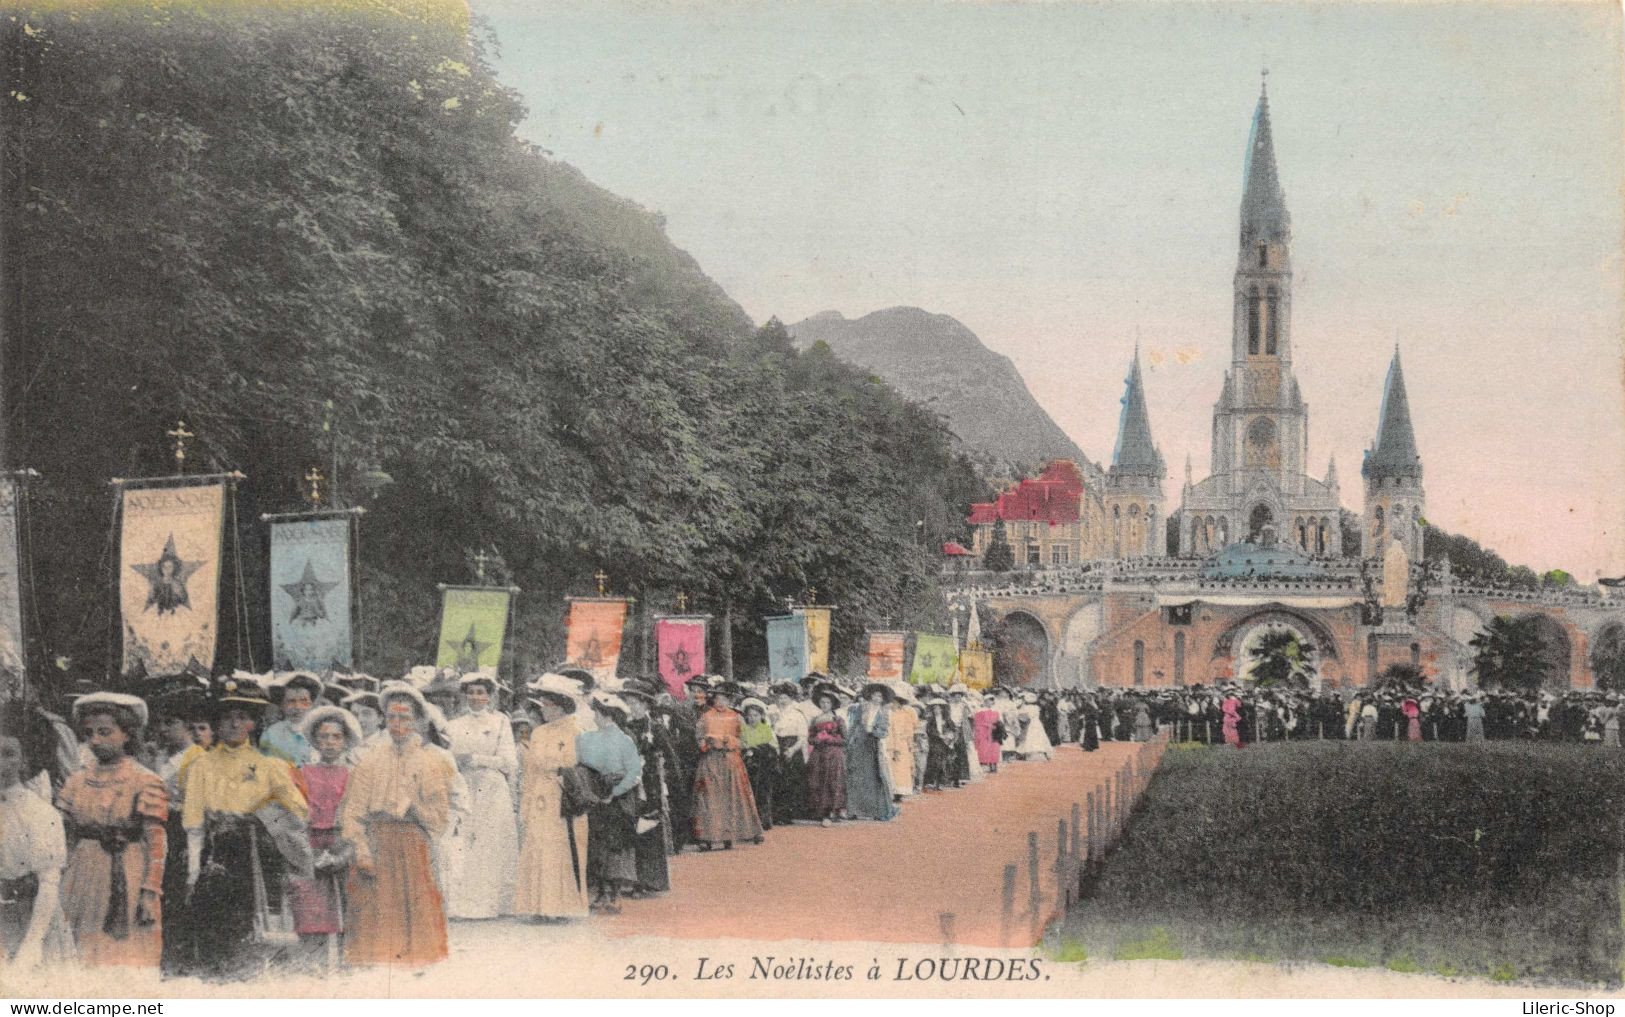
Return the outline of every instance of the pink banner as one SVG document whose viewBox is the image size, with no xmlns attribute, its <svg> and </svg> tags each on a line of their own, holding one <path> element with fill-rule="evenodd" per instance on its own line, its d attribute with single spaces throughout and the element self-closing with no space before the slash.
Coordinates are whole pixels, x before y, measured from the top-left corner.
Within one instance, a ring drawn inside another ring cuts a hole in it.
<svg viewBox="0 0 1625 1017">
<path fill-rule="evenodd" d="M 703 618 L 658 618 L 655 624 L 655 632 L 659 673 L 673 696 L 680 699 L 686 696 L 685 681 L 705 671 L 705 648 L 707 620 Z"/>
</svg>

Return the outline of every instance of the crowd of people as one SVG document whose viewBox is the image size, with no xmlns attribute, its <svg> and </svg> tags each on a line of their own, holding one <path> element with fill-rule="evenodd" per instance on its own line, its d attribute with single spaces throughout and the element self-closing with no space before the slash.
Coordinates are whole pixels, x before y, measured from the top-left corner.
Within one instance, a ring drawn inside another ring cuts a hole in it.
<svg viewBox="0 0 1625 1017">
<path fill-rule="evenodd" d="M 86 965 L 160 966 L 167 973 L 231 978 L 273 959 L 321 965 L 430 964 L 448 955 L 447 921 L 511 916 L 552 924 L 620 910 L 621 900 L 669 891 L 668 857 L 685 850 L 722 851 L 761 842 L 775 826 L 892 820 L 912 797 L 959 788 L 1015 760 L 1048 759 L 1058 738 L 1050 698 L 1011 690 L 834 681 L 816 673 L 797 683 L 743 685 L 698 675 L 676 696 L 658 680 L 597 682 L 587 671 L 566 669 L 537 676 L 515 696 L 491 675 L 416 668 L 398 682 L 361 675 L 177 676 L 129 692 L 96 692 L 75 698 L 68 719 L 20 702 L 6 703 L 0 748 L 0 960 L 17 967 L 70 959 Z"/>
<path fill-rule="evenodd" d="M 555 924 L 618 911 L 622 901 L 670 890 L 669 857 L 684 850 L 723 851 L 762 841 L 775 826 L 892 820 L 916 796 L 959 788 L 1016 761 L 1048 759 L 1057 745 L 1148 740 L 1165 728 L 1177 739 L 1231 745 L 1300 739 L 1470 740 L 1540 738 L 1619 745 L 1618 694 L 1272 689 L 1233 683 L 1175 689 L 1101 688 L 1060 692 L 832 681 L 816 673 L 797 683 L 743 685 L 698 675 L 676 696 L 658 680 L 598 682 L 585 670 L 540 674 L 515 695 L 490 674 L 414 669 L 403 680 L 382 682 L 365 675 L 234 675 L 209 682 L 185 675 L 142 686 L 146 695 L 98 691 L 73 700 L 70 720 L 19 701 L 5 703 L 0 741 L 0 962 L 22 967 L 70 959 L 86 965 L 160 966 L 168 973 L 230 978 L 273 957 L 319 965 L 425 965 L 448 955 L 447 920 L 515 917 Z"/>
</svg>

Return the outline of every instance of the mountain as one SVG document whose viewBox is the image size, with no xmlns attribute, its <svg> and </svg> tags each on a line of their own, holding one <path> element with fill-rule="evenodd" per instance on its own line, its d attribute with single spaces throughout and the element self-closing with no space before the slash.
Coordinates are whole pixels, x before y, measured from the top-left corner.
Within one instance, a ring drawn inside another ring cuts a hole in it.
<svg viewBox="0 0 1625 1017">
<path fill-rule="evenodd" d="M 824 311 L 788 327 L 798 346 L 804 349 L 822 341 L 839 357 L 874 373 L 905 395 L 942 414 L 969 454 L 980 461 L 997 466 L 1035 466 L 1052 457 L 1078 460 L 1091 475 L 1099 470 L 1037 403 L 1009 358 L 989 350 L 973 332 L 953 317 L 910 307 L 892 307 L 852 320 L 835 311 Z"/>
</svg>

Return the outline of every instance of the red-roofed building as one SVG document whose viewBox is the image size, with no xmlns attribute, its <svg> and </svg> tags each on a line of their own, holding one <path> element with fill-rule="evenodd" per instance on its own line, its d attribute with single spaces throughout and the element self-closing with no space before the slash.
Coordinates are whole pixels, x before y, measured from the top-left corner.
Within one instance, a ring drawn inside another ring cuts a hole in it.
<svg viewBox="0 0 1625 1017">
<path fill-rule="evenodd" d="M 1002 493 L 992 502 L 971 504 L 968 520 L 974 527 L 971 551 L 979 557 L 984 554 L 998 525 L 1002 522 L 1018 567 L 1070 564 L 1109 556 L 1110 546 L 1101 491 L 1089 488 L 1079 465 L 1066 459 L 1051 461 L 1038 476 L 1024 479 Z"/>
</svg>

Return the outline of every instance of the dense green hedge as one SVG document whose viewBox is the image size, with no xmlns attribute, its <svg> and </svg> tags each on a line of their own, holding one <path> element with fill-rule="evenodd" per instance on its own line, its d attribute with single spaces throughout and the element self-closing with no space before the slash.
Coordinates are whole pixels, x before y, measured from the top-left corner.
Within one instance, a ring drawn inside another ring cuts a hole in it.
<svg viewBox="0 0 1625 1017">
<path fill-rule="evenodd" d="M 1500 743 L 1478 746 L 1338 743 L 1170 751 L 1144 798 L 1127 836 L 1065 931 L 1100 952 L 1131 956 L 1153 942 L 1161 955 L 1293 959 L 1501 977 L 1617 981 L 1622 948 L 1617 873 L 1621 845 L 1622 763 L 1620 754 L 1587 747 Z"/>
</svg>

